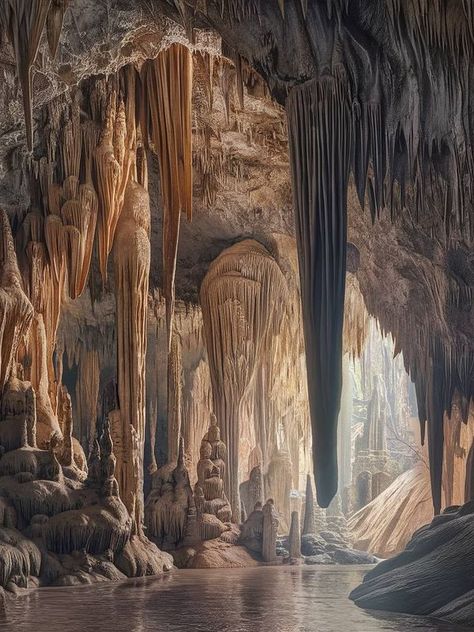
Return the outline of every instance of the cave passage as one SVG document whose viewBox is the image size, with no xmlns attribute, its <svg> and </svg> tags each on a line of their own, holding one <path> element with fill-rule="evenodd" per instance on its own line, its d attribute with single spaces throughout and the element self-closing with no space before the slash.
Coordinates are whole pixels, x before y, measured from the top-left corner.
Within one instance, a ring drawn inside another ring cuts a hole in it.
<svg viewBox="0 0 474 632">
<path fill-rule="evenodd" d="M 5 628 L 66 629 L 119 629 L 339 630 L 351 625 L 357 630 L 454 630 L 474 623 L 474 250 L 474 0 L 72 0 L 4 0 L 0 7 L 0 615 Z"/>
</svg>

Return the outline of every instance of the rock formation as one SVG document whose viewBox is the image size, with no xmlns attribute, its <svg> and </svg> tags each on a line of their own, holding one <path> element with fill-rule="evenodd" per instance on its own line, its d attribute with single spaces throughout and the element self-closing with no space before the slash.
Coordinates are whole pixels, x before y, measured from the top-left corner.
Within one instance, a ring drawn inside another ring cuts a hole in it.
<svg viewBox="0 0 474 632">
<path fill-rule="evenodd" d="M 300 507 L 307 472 L 313 468 L 317 507 L 307 487 L 303 547 L 315 563 L 362 559 L 347 547 L 345 513 L 358 546 L 386 555 L 400 550 L 420 522 L 446 511 L 418 535 L 394 563 L 384 563 L 354 595 L 358 603 L 389 607 L 392 581 L 395 607 L 468 621 L 470 595 L 460 589 L 460 549 L 469 539 L 470 504 L 455 511 L 448 508 L 473 499 L 474 464 L 471 405 L 474 394 L 473 243 L 473 93 L 474 12 L 471 0 L 340 0 L 116 1 L 116 7 L 87 0 L 5 0 L 0 8 L 0 399 L 0 493 L 2 584 L 10 587 L 40 573 L 42 583 L 70 583 L 151 573 L 163 566 L 158 550 L 143 535 L 144 519 L 157 541 L 177 550 L 183 565 L 230 563 L 244 512 L 241 538 L 273 562 Z M 394 341 L 376 354 L 373 348 L 375 326 Z M 216 415 L 226 449 L 218 442 L 216 423 L 200 445 L 212 412 Z M 431 580 L 441 573 L 435 550 L 445 565 L 449 590 Z M 98 404 L 109 382 L 117 385 L 104 411 Z M 418 448 L 412 420 L 416 413 L 425 452 Z M 191 557 L 184 543 L 208 539 Z M 427 475 L 434 512 L 428 512 Z M 236 564 L 250 561 L 239 548 Z"/>
<path fill-rule="evenodd" d="M 304 510 L 304 519 L 303 524 L 302 535 L 312 534 L 316 532 L 315 527 L 314 504 L 314 498 L 311 477 L 308 473 L 306 483 L 305 503 Z"/>
<path fill-rule="evenodd" d="M 145 367 L 146 345 L 146 322 L 148 287 L 148 278 L 150 262 L 149 225 L 149 200 L 147 192 L 136 182 L 129 180 L 125 194 L 123 208 L 117 227 L 117 232 L 114 248 L 117 315 L 117 336 L 118 392 L 120 411 L 118 422 L 120 427 L 113 426 L 113 435 L 120 438 L 117 466 L 117 476 L 122 497 L 139 530 L 143 520 L 143 456 L 145 433 Z"/>
<path fill-rule="evenodd" d="M 115 473 L 115 459 L 108 422 L 104 425 L 100 438 L 95 441 L 89 464 L 89 474 L 78 466 L 78 461 L 73 462 L 73 455 L 70 401 L 67 395 L 63 395 L 65 420 L 62 446 L 56 435 L 51 438 L 48 451 L 36 447 L 35 406 L 34 392 L 30 383 L 11 377 L 2 395 L 0 422 L 2 453 L 0 460 L 0 471 L 2 478 L 2 519 L 0 525 L 0 540 L 3 553 L 0 564 L 0 586 L 9 590 L 36 585 L 73 585 L 159 572 L 172 566 L 172 561 L 149 543 L 146 552 L 132 534 L 132 520 L 120 498 Z M 148 560 L 147 568 L 129 567 L 125 560 L 135 561 L 138 555 Z"/>
<path fill-rule="evenodd" d="M 273 499 L 268 499 L 262 509 L 263 518 L 262 523 L 262 557 L 265 562 L 273 562 L 276 558 L 276 542 L 279 520 L 274 506 Z"/>
<path fill-rule="evenodd" d="M 226 493 L 229 498 L 234 518 L 238 517 L 240 512 L 239 489 L 239 462 L 238 447 L 241 415 L 245 396 L 255 376 L 256 369 L 266 347 L 271 344 L 273 332 L 277 330 L 284 315 L 272 309 L 273 301 L 284 303 L 285 280 L 277 263 L 263 246 L 254 241 L 248 240 L 235 245 L 221 254 L 210 268 L 202 284 L 200 292 L 213 392 L 214 410 L 222 428 L 224 441 L 228 447 L 228 456 L 224 476 Z"/>
<path fill-rule="evenodd" d="M 291 522 L 289 536 L 289 554 L 290 560 L 295 560 L 301 557 L 301 536 L 299 519 L 299 515 L 297 511 L 293 511 L 291 515 Z"/>
<path fill-rule="evenodd" d="M 165 465 L 158 469 L 152 476 L 152 488 L 146 500 L 145 507 L 145 523 L 148 535 L 161 547 L 167 549 L 174 548 L 187 539 L 190 543 L 199 537 L 197 521 L 196 508 L 192 490 L 190 484 L 188 472 L 184 462 L 184 450 L 183 441 L 181 440 L 177 461 Z"/>
<path fill-rule="evenodd" d="M 198 495 L 202 493 L 204 501 L 201 507 L 202 514 L 210 514 L 214 516 L 224 523 L 231 521 L 232 515 L 231 509 L 224 490 L 224 477 L 227 452 L 226 446 L 220 439 L 220 430 L 215 417 L 213 415 L 208 431 L 201 442 L 200 459 L 197 465 L 198 479 L 196 485 L 196 490 L 199 490 Z"/>
</svg>

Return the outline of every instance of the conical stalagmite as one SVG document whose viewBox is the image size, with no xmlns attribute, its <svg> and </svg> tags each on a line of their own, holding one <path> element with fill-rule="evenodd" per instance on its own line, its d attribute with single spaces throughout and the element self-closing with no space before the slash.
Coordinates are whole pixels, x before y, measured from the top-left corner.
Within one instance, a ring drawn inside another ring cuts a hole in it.
<svg viewBox="0 0 474 632">
<path fill-rule="evenodd" d="M 277 513 L 274 506 L 273 500 L 269 499 L 262 508 L 263 516 L 262 552 L 262 557 L 265 562 L 274 562 L 276 559 L 276 541 L 279 523 Z"/>
<path fill-rule="evenodd" d="M 314 507 L 314 498 L 311 477 L 308 473 L 306 483 L 305 506 L 302 534 L 304 535 L 308 534 L 312 534 L 316 532 L 315 526 Z"/>
<path fill-rule="evenodd" d="M 291 515 L 291 522 L 289 536 L 289 555 L 290 559 L 297 559 L 301 557 L 301 538 L 300 527 L 299 514 L 297 511 L 293 511 Z"/>
</svg>

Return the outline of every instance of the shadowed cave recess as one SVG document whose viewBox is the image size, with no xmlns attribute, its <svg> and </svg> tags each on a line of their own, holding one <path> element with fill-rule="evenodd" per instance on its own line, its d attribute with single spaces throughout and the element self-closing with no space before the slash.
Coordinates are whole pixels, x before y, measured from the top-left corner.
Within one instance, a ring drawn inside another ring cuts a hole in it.
<svg viewBox="0 0 474 632">
<path fill-rule="evenodd" d="M 301 572 L 342 573 L 341 566 L 369 564 L 362 582 L 352 573 L 350 599 L 360 608 L 446 620 L 440 625 L 474 625 L 474 250 L 474 1 L 464 0 L 6 0 L 0 4 L 0 586 L 3 603 L 36 587 L 89 584 L 199 569 L 273 567 L 268 580 L 279 586 L 290 566 Z"/>
</svg>

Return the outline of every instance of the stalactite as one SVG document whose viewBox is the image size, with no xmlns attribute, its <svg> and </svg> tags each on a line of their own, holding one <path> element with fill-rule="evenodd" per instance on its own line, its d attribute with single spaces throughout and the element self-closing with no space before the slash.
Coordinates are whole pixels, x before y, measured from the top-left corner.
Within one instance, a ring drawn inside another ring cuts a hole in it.
<svg viewBox="0 0 474 632">
<path fill-rule="evenodd" d="M 130 179 L 127 187 L 122 212 L 118 223 L 114 246 L 115 284 L 117 319 L 117 357 L 118 391 L 120 411 L 118 434 L 122 436 L 123 460 L 117 454 L 117 463 L 116 474 L 122 499 L 130 513 L 134 517 L 136 528 L 140 530 L 143 519 L 143 456 L 145 433 L 145 378 L 148 281 L 150 265 L 150 244 L 149 239 L 150 223 L 149 194 L 137 183 Z"/>
<path fill-rule="evenodd" d="M 348 273 L 346 276 L 346 284 L 344 310 L 343 343 L 344 352 L 349 354 L 352 358 L 361 356 L 368 333 L 369 321 L 369 315 L 355 275 Z"/>
<path fill-rule="evenodd" d="M 291 90 L 287 104 L 293 187 L 296 212 L 296 232 L 298 245 L 310 408 L 312 420 L 315 476 L 319 505 L 327 508 L 337 489 L 337 422 L 342 382 L 341 368 L 347 233 L 346 202 L 351 152 L 351 130 L 352 126 L 348 81 L 342 72 L 335 76 L 308 82 Z"/>
<path fill-rule="evenodd" d="M 214 408 L 228 451 L 228 460 L 225 477 L 225 488 L 235 518 L 240 514 L 240 503 L 238 497 L 240 420 L 245 393 L 254 379 L 256 369 L 270 343 L 272 335 L 278 331 L 282 316 L 273 309 L 274 304 L 284 304 L 287 290 L 285 280 L 278 265 L 265 248 L 255 241 L 247 240 L 237 244 L 226 250 L 212 263 L 201 285 L 200 297 L 213 392 Z"/>
<path fill-rule="evenodd" d="M 69 0 L 51 0 L 51 3 L 47 18 L 46 25 L 48 43 L 50 52 L 52 57 L 55 59 L 59 43 L 59 40 L 62 28 L 64 16 L 66 11 Z"/>
<path fill-rule="evenodd" d="M 146 62 L 142 70 L 144 90 L 142 98 L 149 108 L 142 117 L 142 129 L 149 129 L 154 148 L 159 157 L 161 187 L 163 199 L 163 272 L 168 338 L 168 347 L 171 346 L 172 325 L 175 292 L 174 283 L 181 211 L 185 213 L 190 221 L 192 216 L 192 132 L 191 109 L 192 87 L 192 57 L 190 51 L 182 45 L 175 44 L 161 52 L 155 60 Z M 144 121 L 150 119 L 150 128 Z"/>
<path fill-rule="evenodd" d="M 18 76 L 22 87 L 26 134 L 28 148 L 31 152 L 33 146 L 32 77 L 32 69 L 38 53 L 41 35 L 47 18 L 51 0 L 10 0 L 0 5 L 0 22 L 6 31 L 14 49 Z"/>
</svg>

